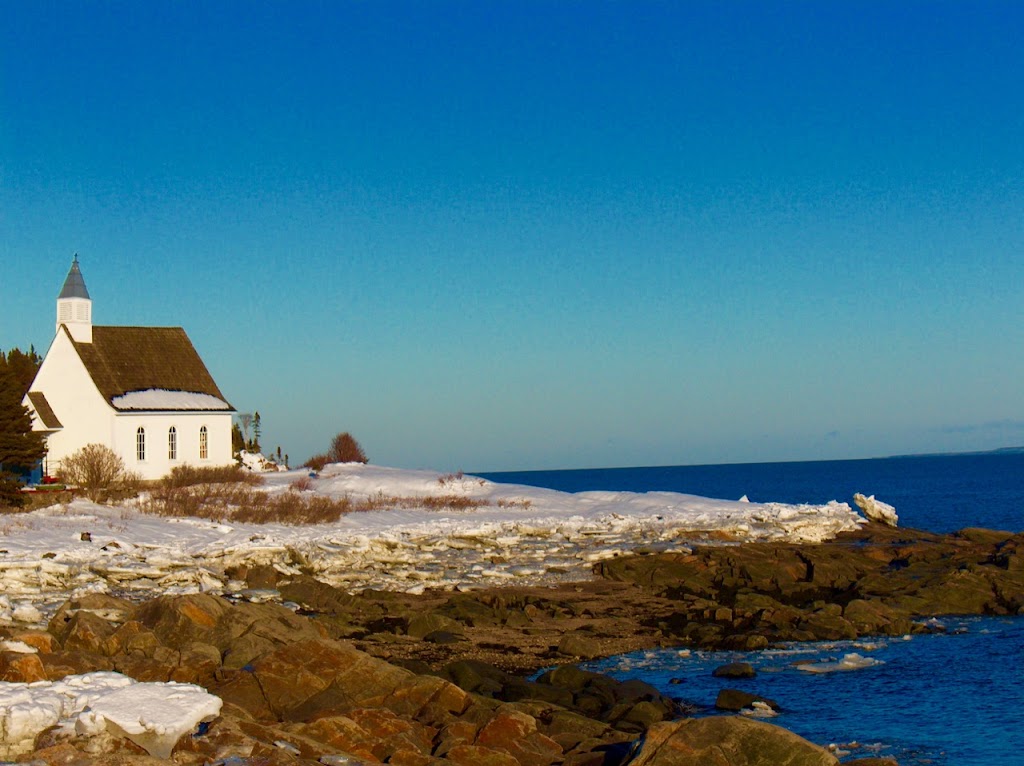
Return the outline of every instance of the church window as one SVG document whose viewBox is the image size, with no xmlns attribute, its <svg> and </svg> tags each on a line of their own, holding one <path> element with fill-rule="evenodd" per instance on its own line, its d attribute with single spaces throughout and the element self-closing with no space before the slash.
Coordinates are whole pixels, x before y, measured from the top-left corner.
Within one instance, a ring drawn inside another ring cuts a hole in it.
<svg viewBox="0 0 1024 766">
<path fill-rule="evenodd" d="M 168 460 L 177 460 L 177 434 L 175 426 L 170 426 L 168 433 Z"/>
<path fill-rule="evenodd" d="M 145 461 L 145 431 L 143 427 L 138 427 L 136 434 L 136 455 L 138 461 Z"/>
<path fill-rule="evenodd" d="M 205 425 L 200 428 L 199 437 L 199 458 L 203 460 L 208 459 L 208 433 L 207 428 Z"/>
</svg>

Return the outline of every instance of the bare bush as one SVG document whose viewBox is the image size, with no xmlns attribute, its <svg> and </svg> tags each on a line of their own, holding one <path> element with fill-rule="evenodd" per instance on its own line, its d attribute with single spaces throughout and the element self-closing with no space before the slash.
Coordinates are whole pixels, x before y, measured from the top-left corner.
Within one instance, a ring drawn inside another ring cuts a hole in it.
<svg viewBox="0 0 1024 766">
<path fill-rule="evenodd" d="M 328 454 L 332 462 L 344 463 L 351 462 L 366 464 L 368 460 L 366 455 L 362 448 L 353 436 L 347 432 L 342 432 L 335 436 L 331 443 L 331 447 Z"/>
<path fill-rule="evenodd" d="M 325 453 L 320 453 L 309 458 L 304 464 L 304 466 L 318 472 L 322 470 L 324 466 L 331 462 L 331 458 Z"/>
<path fill-rule="evenodd" d="M 343 432 L 336 435 L 332 440 L 331 445 L 327 452 L 314 455 L 305 462 L 304 466 L 319 472 L 326 465 L 330 463 L 358 463 L 367 464 L 368 458 L 356 439 L 349 432 Z"/>
<path fill-rule="evenodd" d="M 251 485 L 260 485 L 264 483 L 264 478 L 237 465 L 197 467 L 185 464 L 174 467 L 171 472 L 160 481 L 160 487 L 167 490 L 203 484 L 218 484 L 241 483 Z"/>
<path fill-rule="evenodd" d="M 318 495 L 304 495 L 294 491 L 270 495 L 243 483 L 195 485 L 156 492 L 140 506 L 144 513 L 168 517 L 188 517 L 256 524 L 279 523 L 293 525 L 333 523 L 354 509 L 349 498 L 335 499 Z"/>
<path fill-rule="evenodd" d="M 295 480 L 289 485 L 289 489 L 300 492 L 305 491 L 310 491 L 313 487 L 313 480 L 308 476 L 303 476 Z"/>
<path fill-rule="evenodd" d="M 65 484 L 76 486 L 83 490 L 88 498 L 94 502 L 105 502 L 135 496 L 138 492 L 141 482 L 139 475 L 127 470 L 122 459 L 114 451 L 102 444 L 94 443 L 85 446 L 70 456 L 62 460 L 58 476 Z"/>
</svg>

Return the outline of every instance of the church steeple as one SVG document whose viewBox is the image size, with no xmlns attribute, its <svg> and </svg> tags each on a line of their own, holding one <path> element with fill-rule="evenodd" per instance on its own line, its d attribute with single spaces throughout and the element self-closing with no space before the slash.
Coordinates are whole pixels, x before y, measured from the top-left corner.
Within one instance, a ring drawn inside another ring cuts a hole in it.
<svg viewBox="0 0 1024 766">
<path fill-rule="evenodd" d="M 76 253 L 73 262 L 57 300 L 57 331 L 61 325 L 65 325 L 75 341 L 86 343 L 92 343 L 92 321 L 91 300 L 82 274 L 79 265 Z"/>
</svg>

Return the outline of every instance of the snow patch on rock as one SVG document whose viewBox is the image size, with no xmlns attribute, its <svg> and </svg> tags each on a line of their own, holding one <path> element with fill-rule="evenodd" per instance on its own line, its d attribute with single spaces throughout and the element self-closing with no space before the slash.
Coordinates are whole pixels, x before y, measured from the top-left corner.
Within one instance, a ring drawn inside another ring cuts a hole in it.
<svg viewBox="0 0 1024 766">
<path fill-rule="evenodd" d="M 97 672 L 67 677 L 59 681 L 27 683 L 0 682 L 0 757 L 8 758 L 31 751 L 37 734 L 51 727 L 59 726 L 67 732 L 85 736 L 96 736 L 106 733 L 130 739 L 155 757 L 167 759 L 179 739 L 203 721 L 211 720 L 219 714 L 222 702 L 219 698 L 192 684 L 169 683 L 142 683 L 116 672 Z"/>
</svg>

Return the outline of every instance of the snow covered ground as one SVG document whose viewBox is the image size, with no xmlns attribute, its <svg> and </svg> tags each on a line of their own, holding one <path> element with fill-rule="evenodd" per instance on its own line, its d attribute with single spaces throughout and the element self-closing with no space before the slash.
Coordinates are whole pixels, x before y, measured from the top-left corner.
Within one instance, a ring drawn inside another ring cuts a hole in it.
<svg viewBox="0 0 1024 766">
<path fill-rule="evenodd" d="M 82 500 L 29 513 L 0 515 L 0 624 L 43 625 L 56 607 L 76 592 L 105 591 L 142 600 L 161 593 L 244 591 L 244 583 L 230 580 L 225 571 L 238 564 L 270 564 L 284 573 L 303 572 L 351 589 L 374 587 L 416 592 L 426 587 L 454 587 L 588 577 L 592 562 L 643 547 L 662 550 L 684 550 L 688 542 L 703 539 L 822 541 L 865 522 L 847 504 L 799 505 L 718 500 L 673 493 L 588 492 L 575 494 L 491 482 L 478 478 L 350 464 L 328 465 L 305 491 L 354 500 L 377 497 L 424 498 L 457 495 L 481 504 L 464 512 L 411 507 L 349 514 L 330 525 L 249 524 L 144 515 L 134 503 L 111 508 Z M 33 736 L 52 724 L 74 728 L 79 734 L 127 736 L 158 757 L 166 757 L 181 734 L 218 713 L 220 700 L 191 685 L 139 683 L 115 673 L 97 673 L 32 684 L 0 682 L 0 757 L 30 750 Z M 308 471 L 268 473 L 262 491 L 273 493 L 296 491 L 289 486 Z M 35 651 L 24 643 L 7 641 L 3 651 Z"/>
<path fill-rule="evenodd" d="M 381 496 L 419 498 L 457 495 L 482 503 L 477 509 L 438 511 L 418 507 L 353 513 L 332 524 L 304 526 L 221 522 L 191 518 L 166 518 L 141 514 L 133 503 L 111 508 L 82 500 L 25 514 L 0 514 L 0 621 L 38 622 L 74 592 L 98 590 L 140 599 L 167 592 L 236 591 L 245 587 L 224 575 L 234 565 L 270 564 L 286 574 L 304 572 L 348 589 L 376 588 L 417 591 L 427 587 L 468 587 L 505 582 L 535 583 L 547 580 L 587 577 L 593 562 L 641 547 L 675 551 L 710 534 L 716 539 L 822 541 L 864 522 L 846 503 L 799 505 L 718 500 L 674 493 L 587 492 L 572 494 L 517 485 L 498 484 L 477 478 L 354 464 L 328 465 L 305 491 L 354 500 Z M 288 486 L 308 474 L 308 470 L 268 473 L 262 491 L 273 493 L 296 491 Z"/>
</svg>

